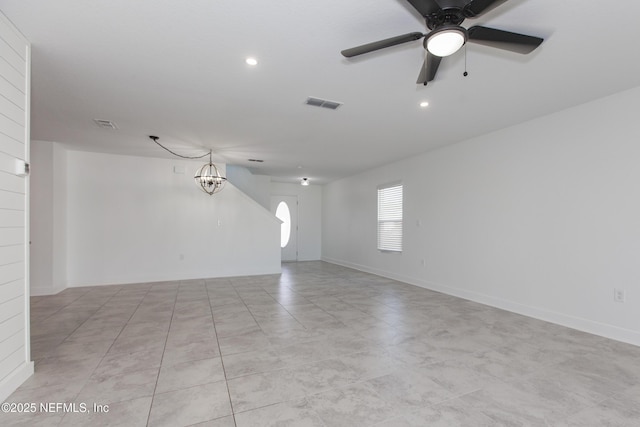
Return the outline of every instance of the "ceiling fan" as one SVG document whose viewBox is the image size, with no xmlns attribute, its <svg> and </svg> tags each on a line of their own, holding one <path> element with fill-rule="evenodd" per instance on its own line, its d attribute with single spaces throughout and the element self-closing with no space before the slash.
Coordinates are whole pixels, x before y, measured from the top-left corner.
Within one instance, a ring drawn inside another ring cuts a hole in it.
<svg viewBox="0 0 640 427">
<path fill-rule="evenodd" d="M 417 84 L 426 84 L 433 80 L 443 57 L 449 56 L 459 50 L 467 41 L 527 55 L 535 49 L 543 42 L 542 38 L 481 26 L 474 26 L 466 29 L 460 25 L 466 18 L 476 18 L 507 1 L 506 0 L 406 0 L 425 18 L 427 27 L 432 31 L 428 33 L 414 32 L 370 43 L 341 51 L 342 55 L 348 58 L 408 42 L 418 40 L 424 37 L 423 45 L 427 51 L 427 55 L 418 77 Z"/>
</svg>

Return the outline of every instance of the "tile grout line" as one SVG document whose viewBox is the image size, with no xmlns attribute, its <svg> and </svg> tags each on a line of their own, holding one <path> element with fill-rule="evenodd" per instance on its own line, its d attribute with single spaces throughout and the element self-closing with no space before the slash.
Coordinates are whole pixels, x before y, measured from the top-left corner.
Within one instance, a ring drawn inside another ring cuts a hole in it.
<svg viewBox="0 0 640 427">
<path fill-rule="evenodd" d="M 255 316 L 245 301 L 240 294 L 237 294 L 245 307 L 256 323 L 259 328 L 265 335 L 269 335 L 262 327 L 255 317 Z M 308 328 L 306 327 L 292 314 L 265 290 L 260 285 L 260 287 L 273 301 L 281 306 L 288 314 L 292 316 L 292 317 L 303 329 L 307 330 Z M 235 290 L 235 285 L 234 288 Z"/>
<path fill-rule="evenodd" d="M 98 368 L 119 336 L 126 326 L 128 322 L 134 314 L 135 310 L 134 311 L 129 318 L 116 337 L 113 342 L 109 347 L 96 366 L 91 372 L 87 378 L 83 385 L 75 396 L 74 400 L 78 398 L 83 389 L 85 388 L 89 381 L 92 376 Z M 124 288 L 121 288 L 114 294 L 105 301 L 96 312 L 98 311 L 119 294 Z M 67 338 L 80 328 L 83 324 L 87 322 L 90 318 L 86 320 L 81 324 L 72 332 L 65 339 L 61 344 L 65 342 Z M 66 416 L 66 413 L 59 421 L 58 425 L 62 424 Z M 78 299 L 85 295 L 89 294 L 92 291 L 88 291 L 78 298 Z M 142 301 L 143 297 L 140 301 L 136 307 L 136 311 Z"/>
<path fill-rule="evenodd" d="M 225 387 L 226 385 L 231 411 L 231 415 L 233 419 L 234 426 L 238 427 L 235 416 L 235 411 L 233 407 L 233 402 L 231 398 L 229 386 L 229 382 L 227 378 L 226 370 L 224 365 L 224 361 L 220 345 L 214 317 L 213 312 L 213 308 L 211 305 L 211 297 L 206 279 L 205 281 L 205 290 L 207 294 L 208 304 L 214 329 L 215 337 L 221 363 L 225 380 Z M 239 294 L 238 297 L 242 300 Z"/>
<path fill-rule="evenodd" d="M 43 322 L 59 312 L 68 306 L 72 304 L 82 297 L 90 292 L 91 292 L 91 290 L 87 290 L 87 291 L 80 295 L 79 296 L 68 303 L 64 305 L 62 305 L 59 309 L 52 313 L 48 316 L 40 320 Z M 54 294 L 56 295 L 50 295 L 54 297 L 58 295 L 59 294 Z M 33 298 L 31 295 L 29 299 Z M 60 293 L 64 292 L 64 290 L 60 292 Z M 69 289 L 74 289 L 72 288 L 66 288 Z M 35 296 L 36 298 L 39 296 Z M 30 303 L 31 305 L 31 300 Z"/>
<path fill-rule="evenodd" d="M 171 324 L 173 321 L 175 311 L 175 307 L 180 289 L 180 283 L 178 280 L 178 285 L 176 289 L 172 310 L 171 318 L 169 322 L 169 327 L 165 337 L 165 341 L 162 352 L 162 355 L 160 359 L 160 364 L 156 378 L 150 406 L 149 409 L 146 426 L 148 427 L 155 397 L 157 387 L 161 370 L 162 370 L 162 361 L 163 361 L 169 334 L 171 329 Z M 149 289 L 149 293 L 153 286 L 153 285 Z M 145 294 L 145 298 L 148 293 Z"/>
</svg>

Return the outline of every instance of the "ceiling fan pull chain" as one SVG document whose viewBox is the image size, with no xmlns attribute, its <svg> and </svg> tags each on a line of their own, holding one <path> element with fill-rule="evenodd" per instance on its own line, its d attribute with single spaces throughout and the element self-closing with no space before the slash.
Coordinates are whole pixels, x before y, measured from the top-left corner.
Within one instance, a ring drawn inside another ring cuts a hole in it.
<svg viewBox="0 0 640 427">
<path fill-rule="evenodd" d="M 464 49 L 464 69 L 463 76 L 468 76 L 467 67 L 467 47 L 465 44 Z"/>
</svg>

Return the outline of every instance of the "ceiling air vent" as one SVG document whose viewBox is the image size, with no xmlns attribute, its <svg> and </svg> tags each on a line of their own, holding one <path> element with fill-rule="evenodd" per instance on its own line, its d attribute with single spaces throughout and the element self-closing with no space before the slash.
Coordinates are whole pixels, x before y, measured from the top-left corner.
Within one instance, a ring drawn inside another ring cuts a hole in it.
<svg viewBox="0 0 640 427">
<path fill-rule="evenodd" d="M 342 103 L 334 101 L 325 100 L 320 98 L 308 97 L 305 103 L 308 105 L 325 108 L 335 110 L 340 107 Z"/>
<path fill-rule="evenodd" d="M 93 121 L 100 127 L 106 129 L 112 130 L 116 130 L 117 126 L 112 121 L 99 119 L 94 119 Z"/>
</svg>

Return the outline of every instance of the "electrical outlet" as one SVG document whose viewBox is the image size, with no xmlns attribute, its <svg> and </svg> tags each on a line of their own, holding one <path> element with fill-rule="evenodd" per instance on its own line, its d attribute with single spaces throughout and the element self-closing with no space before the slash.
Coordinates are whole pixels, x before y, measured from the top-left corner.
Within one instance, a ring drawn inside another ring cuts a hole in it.
<svg viewBox="0 0 640 427">
<path fill-rule="evenodd" d="M 614 289 L 614 301 L 617 302 L 624 303 L 625 301 L 625 291 L 621 289 Z"/>
</svg>

